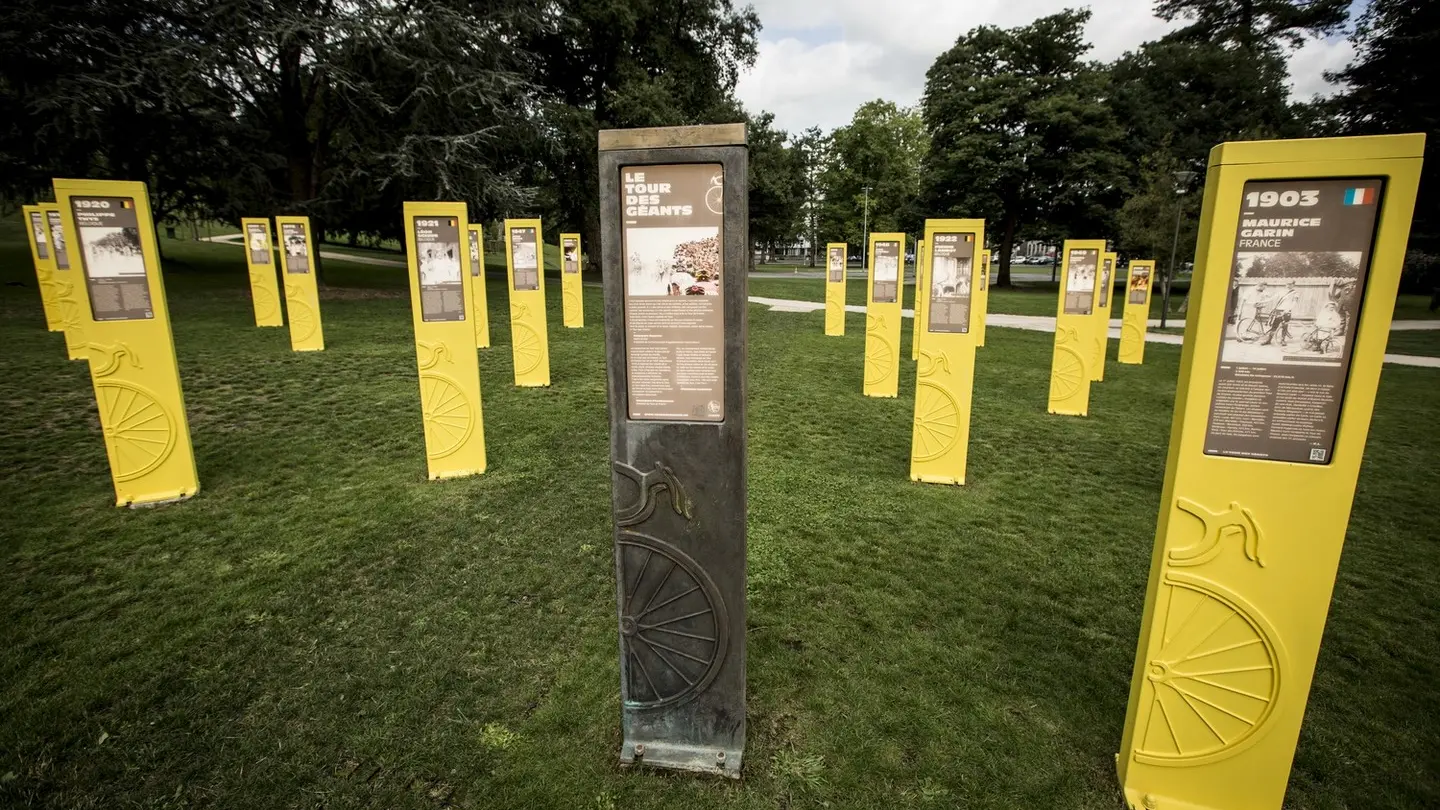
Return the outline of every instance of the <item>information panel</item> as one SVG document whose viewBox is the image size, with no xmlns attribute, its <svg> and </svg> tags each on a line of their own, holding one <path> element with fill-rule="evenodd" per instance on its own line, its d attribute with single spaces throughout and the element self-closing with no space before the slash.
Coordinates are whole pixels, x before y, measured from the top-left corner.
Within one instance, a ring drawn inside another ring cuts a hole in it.
<svg viewBox="0 0 1440 810">
<path fill-rule="evenodd" d="M 54 180 L 64 239 L 89 282 L 75 285 L 81 310 L 95 315 L 85 319 L 85 348 L 101 429 L 97 442 L 103 437 L 118 505 L 153 505 L 190 497 L 200 490 L 173 342 L 146 186 L 137 182 L 68 180 Z"/>
<path fill-rule="evenodd" d="M 876 303 L 898 303 L 899 278 L 901 259 L 901 241 L 880 241 L 875 243 L 872 250 L 873 264 L 872 301 Z"/>
<path fill-rule="evenodd" d="M 926 220 L 925 243 L 930 246 L 925 284 L 917 286 L 917 306 L 924 314 L 925 330 L 917 364 L 910 467 L 910 479 L 921 482 L 958 485 L 965 483 L 976 346 L 972 315 L 972 306 L 979 246 L 984 244 L 984 220 L 974 219 Z"/>
<path fill-rule="evenodd" d="M 64 331 L 68 359 L 82 362 L 88 359 L 86 335 L 89 307 L 84 294 L 84 285 L 80 283 L 81 273 L 73 270 L 66 239 L 62 213 L 57 203 L 43 203 L 38 206 L 44 213 L 51 249 L 53 293 L 56 315 Z"/>
<path fill-rule="evenodd" d="M 1146 334 L 1148 326 L 1151 286 L 1154 273 L 1154 262 L 1137 260 L 1130 263 L 1126 286 L 1126 294 L 1118 353 L 1118 360 L 1123 364 L 1141 364 L 1143 360 Z"/>
<path fill-rule="evenodd" d="M 467 226 L 469 244 L 470 274 L 472 279 L 470 301 L 470 310 L 475 339 L 476 348 L 490 348 L 488 317 L 488 293 L 486 284 L 482 226 L 473 224 Z"/>
<path fill-rule="evenodd" d="M 265 219 L 247 219 L 241 221 L 245 244 L 247 268 L 256 327 L 279 327 L 284 325 L 269 221 Z"/>
<path fill-rule="evenodd" d="M 708 196 L 722 174 L 719 164 L 652 165 L 624 173 L 625 201 L 622 250 L 625 276 L 625 316 L 629 414 L 631 419 L 717 421 L 725 419 L 724 309 L 721 253 L 723 214 L 718 195 Z M 637 197 L 646 201 L 638 206 L 629 202 Z"/>
<path fill-rule="evenodd" d="M 415 252 L 420 291 L 419 301 L 422 321 L 463 321 L 466 317 L 465 277 L 462 273 L 461 241 L 461 220 L 457 217 L 436 217 L 416 216 L 411 218 L 413 243 Z"/>
<path fill-rule="evenodd" d="M 1372 416 L 1404 258 L 1425 147 L 1423 135 L 1221 143 L 1210 155 L 1162 495 L 1123 735 L 1115 762 L 1130 807 L 1281 809 L 1315 670 Z"/>
<path fill-rule="evenodd" d="M 825 336 L 842 336 L 845 330 L 848 247 L 847 243 L 829 243 L 826 248 L 825 325 Z"/>
<path fill-rule="evenodd" d="M 126 197 L 96 197 L 76 196 L 70 198 L 92 317 L 94 321 L 150 319 L 154 316 L 145 261 L 142 257 L 135 199 Z"/>
<path fill-rule="evenodd" d="M 901 260 L 904 255 L 905 233 L 878 233 L 870 234 L 869 277 L 869 298 L 867 302 L 863 389 L 864 396 L 897 397 L 899 385 L 902 307 L 898 297 L 901 278 Z"/>
<path fill-rule="evenodd" d="M 926 240 L 922 238 L 916 241 L 915 251 L 914 290 L 912 294 L 911 343 L 911 360 L 918 360 L 923 338 L 923 326 L 927 321 L 928 316 L 929 298 L 921 292 L 929 284 L 930 274 L 929 249 Z"/>
<path fill-rule="evenodd" d="M 1111 307 L 1115 269 L 1118 259 L 1117 254 L 1108 252 L 1101 255 L 1101 267 L 1097 280 L 1097 299 L 1094 316 L 1095 320 L 1092 336 L 1093 353 L 1091 359 L 1090 367 L 1092 382 L 1103 382 L 1108 349 Z"/>
<path fill-rule="evenodd" d="M 582 252 L 580 235 L 576 233 L 561 233 L 562 304 L 564 325 L 568 328 L 584 328 L 584 310 L 582 269 L 584 258 Z"/>
<path fill-rule="evenodd" d="M 55 300 L 54 275 L 54 261 L 51 254 L 50 241 L 46 224 L 44 211 L 37 206 L 22 206 L 22 212 L 27 224 L 27 238 L 31 252 L 45 321 L 49 331 L 63 331 L 63 324 L 58 315 L 58 306 Z"/>
<path fill-rule="evenodd" d="M 540 219 L 507 220 L 504 224 L 507 271 L 509 280 L 512 353 L 515 385 L 522 387 L 541 387 L 550 385 L 547 314 L 542 267 L 543 258 L 539 236 L 543 231 Z"/>
<path fill-rule="evenodd" d="M 1226 331 L 1217 360 L 1205 449 L 1208 454 L 1325 465 L 1331 459 L 1353 347 L 1349 338 L 1363 302 L 1378 214 L 1384 204 L 1385 188 L 1382 178 L 1248 182 L 1244 188 L 1230 281 Z"/>
<path fill-rule="evenodd" d="M 986 326 L 988 310 L 988 297 L 991 261 L 991 250 L 982 250 L 977 282 L 972 295 L 972 328 L 975 334 L 975 346 L 980 347 L 985 347 Z"/>
<path fill-rule="evenodd" d="M 313 245 L 309 217 L 275 217 L 281 244 L 284 282 L 292 351 L 317 351 L 325 349 L 317 285 L 313 264 Z"/>
<path fill-rule="evenodd" d="M 403 226 L 408 233 L 407 252 L 428 477 L 433 480 L 478 474 L 486 470 L 486 452 L 477 353 L 473 348 L 474 330 L 467 321 L 466 302 L 472 299 L 471 286 L 477 282 L 468 269 L 468 249 L 461 246 L 461 235 L 469 233 L 465 203 L 405 202 L 403 209 Z"/>
<path fill-rule="evenodd" d="M 929 270 L 929 298 L 927 302 L 928 331 L 932 333 L 944 332 L 969 333 L 971 324 L 972 291 L 975 274 L 975 233 L 942 232 L 934 234 Z"/>
<path fill-rule="evenodd" d="M 1079 416 L 1088 415 L 1088 405 L 1099 319 L 1095 317 L 1096 283 L 1105 244 L 1104 240 L 1066 240 L 1061 253 L 1063 262 L 1060 272 L 1062 283 L 1058 305 L 1048 404 L 1048 413 Z"/>
</svg>

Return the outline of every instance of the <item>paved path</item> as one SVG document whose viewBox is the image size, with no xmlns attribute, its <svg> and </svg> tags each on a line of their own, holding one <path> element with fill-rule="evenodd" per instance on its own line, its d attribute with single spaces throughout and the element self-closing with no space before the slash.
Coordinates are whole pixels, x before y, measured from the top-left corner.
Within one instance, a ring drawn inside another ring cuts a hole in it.
<svg viewBox="0 0 1440 810">
<path fill-rule="evenodd" d="M 338 251 L 328 251 L 323 249 L 317 254 L 323 259 L 340 260 L 362 264 L 404 268 L 408 266 L 406 261 L 357 255 Z M 243 234 L 237 233 L 204 238 L 200 240 L 243 246 Z"/>
<path fill-rule="evenodd" d="M 1048 316 L 1029 316 L 992 313 L 986 317 L 987 326 L 1007 327 L 1034 331 L 1055 332 L 1055 318 Z M 751 296 L 748 300 L 752 303 L 768 306 L 772 311 L 793 312 L 810 312 L 824 310 L 825 303 Z M 1440 368 L 1440 357 L 1433 357 L 1387 354 L 1383 357 L 1386 363 L 1419 367 Z M 1394 321 L 1391 330 L 1404 331 L 1431 329 L 1440 329 L 1440 321 Z M 1183 344 L 1183 335 L 1148 333 L 1145 338 L 1147 342 L 1175 345 Z M 1120 319 L 1111 319 L 1109 329 L 1110 337 L 1119 339 L 1121 323 Z M 867 308 L 857 305 L 846 305 L 847 312 L 864 314 Z M 902 318 L 912 318 L 914 314 L 912 309 L 901 309 Z M 1172 326 L 1183 327 L 1183 322 L 1169 321 Z M 1150 320 L 1149 326 L 1158 326 L 1158 320 Z"/>
</svg>

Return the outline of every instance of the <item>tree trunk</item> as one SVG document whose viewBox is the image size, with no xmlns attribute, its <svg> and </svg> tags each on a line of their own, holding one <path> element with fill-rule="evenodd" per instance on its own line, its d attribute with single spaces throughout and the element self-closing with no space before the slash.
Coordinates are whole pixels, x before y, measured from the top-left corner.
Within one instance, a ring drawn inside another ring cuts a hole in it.
<svg viewBox="0 0 1440 810">
<path fill-rule="evenodd" d="M 999 268 L 996 280 L 995 287 L 1008 288 L 1012 286 L 1010 269 L 1011 263 L 1012 248 L 1017 224 L 1014 217 L 1008 217 L 1003 220 L 1001 240 L 999 244 L 1000 257 Z"/>
</svg>

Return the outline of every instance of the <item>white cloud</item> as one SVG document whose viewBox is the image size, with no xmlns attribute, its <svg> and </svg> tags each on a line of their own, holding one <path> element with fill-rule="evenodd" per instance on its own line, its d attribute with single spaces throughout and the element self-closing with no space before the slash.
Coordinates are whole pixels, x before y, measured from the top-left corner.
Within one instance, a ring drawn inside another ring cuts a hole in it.
<svg viewBox="0 0 1440 810">
<path fill-rule="evenodd" d="M 741 78 L 737 92 L 747 109 L 773 111 L 779 127 L 794 132 L 816 124 L 826 130 L 845 124 L 860 104 L 879 97 L 905 106 L 919 103 L 927 70 L 937 56 L 953 45 L 958 36 L 980 25 L 1017 26 L 1080 4 L 1070 0 L 903 0 L 752 0 L 763 25 L 755 67 Z M 1094 3 L 1085 35 L 1093 47 L 1087 58 L 1109 61 L 1165 33 L 1171 26 L 1152 15 L 1153 0 L 1107 0 Z M 1314 92 L 1333 92 L 1321 78 L 1321 71 L 1342 66 L 1351 50 L 1348 41 L 1311 42 L 1291 59 L 1296 97 L 1307 98 Z"/>
<path fill-rule="evenodd" d="M 1299 100 L 1308 100 L 1315 95 L 1331 96 L 1342 88 L 1325 80 L 1323 74 L 1327 71 L 1339 71 L 1355 56 L 1354 46 L 1346 39 L 1310 40 L 1291 56 L 1289 66 L 1292 98 Z"/>
</svg>

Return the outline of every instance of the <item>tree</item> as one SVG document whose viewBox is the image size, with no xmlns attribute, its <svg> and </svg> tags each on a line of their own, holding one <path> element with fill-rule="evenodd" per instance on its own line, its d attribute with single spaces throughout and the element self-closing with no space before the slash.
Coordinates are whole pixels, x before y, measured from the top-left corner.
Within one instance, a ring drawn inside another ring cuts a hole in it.
<svg viewBox="0 0 1440 810">
<path fill-rule="evenodd" d="M 1012 246 L 1025 233 L 1076 232 L 1104 227 L 1123 197 L 1123 160 L 1119 150 L 1122 133 L 1105 101 L 1110 89 L 1107 74 L 1096 66 L 1080 61 L 1090 46 L 1083 40 L 1083 28 L 1090 16 L 1089 10 L 1068 10 L 1017 28 L 979 27 L 958 38 L 956 44 L 937 59 L 928 72 L 922 107 L 931 142 L 924 160 L 922 198 L 931 215 L 985 217 L 997 242 L 999 265 L 997 285 L 1009 286 Z"/>
<path fill-rule="evenodd" d="M 1155 14 L 1165 21 L 1185 20 L 1191 24 L 1174 34 L 1177 39 L 1234 44 L 1248 54 L 1275 49 L 1280 46 L 1299 47 L 1307 36 L 1322 36 L 1340 31 L 1347 19 L 1350 0 L 1158 0 L 1155 5 Z"/>
<path fill-rule="evenodd" d="M 788 133 L 773 127 L 774 114 L 764 112 L 749 119 L 748 130 L 749 158 L 749 233 L 752 243 L 762 246 L 762 261 L 768 261 L 772 250 L 777 245 L 793 241 L 803 228 L 801 220 L 804 179 L 804 169 L 799 151 L 787 145 Z"/>
<path fill-rule="evenodd" d="M 1356 57 L 1346 68 L 1326 78 L 1349 85 L 1345 91 L 1325 104 L 1334 116 L 1339 133 L 1361 135 L 1418 132 L 1426 133 L 1426 153 L 1410 239 L 1412 254 L 1407 260 L 1405 283 L 1412 289 L 1434 290 L 1440 299 L 1440 268 L 1433 258 L 1440 253 L 1440 153 L 1440 98 L 1434 88 L 1440 87 L 1440 63 L 1435 59 L 1440 50 L 1440 3 L 1405 0 L 1374 0 L 1359 19 L 1350 38 L 1356 49 Z M 1421 271 L 1428 268 L 1428 278 Z"/>
<path fill-rule="evenodd" d="M 866 246 L 869 232 L 914 231 L 921 159 L 926 151 L 927 138 L 918 110 L 902 108 L 889 101 L 876 100 L 862 104 L 855 113 L 850 124 L 835 130 L 829 138 L 829 159 L 819 174 L 819 230 L 829 238 L 839 238 L 851 245 Z"/>
<path fill-rule="evenodd" d="M 800 167 L 801 185 L 802 228 L 804 236 L 810 247 L 808 259 L 809 266 L 815 266 L 820 244 L 820 206 L 822 201 L 820 183 L 821 172 L 829 159 L 829 139 L 818 127 L 812 126 L 793 139 L 792 144 Z"/>
</svg>

